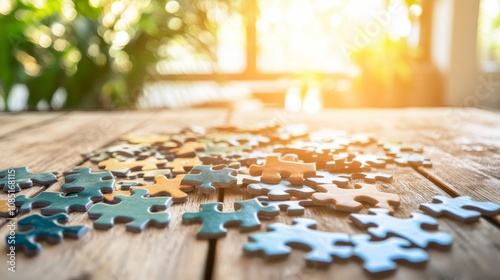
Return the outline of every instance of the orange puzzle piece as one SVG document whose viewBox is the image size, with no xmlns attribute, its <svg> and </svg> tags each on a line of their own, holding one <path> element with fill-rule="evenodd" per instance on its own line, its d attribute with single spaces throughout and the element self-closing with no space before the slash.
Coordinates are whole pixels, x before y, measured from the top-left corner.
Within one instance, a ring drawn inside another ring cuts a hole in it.
<svg viewBox="0 0 500 280">
<path fill-rule="evenodd" d="M 394 211 L 393 207 L 399 206 L 400 202 L 400 198 L 397 194 L 381 192 L 377 190 L 376 186 L 371 184 L 361 184 L 355 184 L 355 189 L 350 189 L 340 188 L 334 184 L 318 185 L 317 188 L 320 192 L 312 194 L 312 199 L 315 204 L 320 205 L 333 204 L 336 210 L 351 212 L 357 212 L 361 210 L 363 206 L 360 202 L 366 202 L 372 204 L 376 207 L 389 209 L 392 214 Z"/>
<path fill-rule="evenodd" d="M 176 158 L 173 160 L 168 162 L 166 167 L 172 169 L 172 174 L 186 173 L 195 166 L 197 165 L 201 165 L 203 164 L 201 160 L 197 157 L 193 157 L 195 158 Z"/>
<path fill-rule="evenodd" d="M 276 155 L 271 155 L 267 157 L 264 165 L 251 165 L 249 169 L 250 175 L 255 176 L 261 176 L 261 182 L 268 184 L 278 184 L 283 179 L 288 178 L 288 181 L 293 185 L 302 185 L 304 177 L 312 177 L 316 175 L 316 170 L 315 163 L 302 163 L 294 161 L 288 161 L 283 159 L 294 159 L 292 156 L 288 155 L 281 159 Z"/>
<path fill-rule="evenodd" d="M 172 152 L 178 157 L 186 157 L 192 155 L 196 155 L 196 151 L 202 151 L 206 148 L 204 143 L 195 142 L 191 141 L 192 142 L 187 142 L 177 148 L 171 149 L 170 148 L 170 152 Z"/>
<path fill-rule="evenodd" d="M 182 175 L 178 175 L 172 179 L 167 179 L 165 176 L 161 175 L 155 177 L 155 184 L 146 186 L 139 186 L 129 188 L 132 190 L 139 188 L 143 188 L 149 191 L 150 196 L 155 196 L 170 195 L 173 199 L 174 202 L 183 202 L 187 200 L 189 196 L 184 192 L 189 192 L 194 190 L 194 186 L 180 184 L 185 175 Z"/>
<path fill-rule="evenodd" d="M 150 157 L 143 160 L 127 161 L 119 161 L 113 158 L 103 161 L 98 164 L 99 168 L 103 169 L 110 171 L 116 171 L 119 173 L 126 173 L 129 171 L 140 170 L 144 171 L 149 170 L 155 170 L 159 167 L 163 167 L 167 162 L 166 160 L 159 160 L 153 157 Z"/>
</svg>

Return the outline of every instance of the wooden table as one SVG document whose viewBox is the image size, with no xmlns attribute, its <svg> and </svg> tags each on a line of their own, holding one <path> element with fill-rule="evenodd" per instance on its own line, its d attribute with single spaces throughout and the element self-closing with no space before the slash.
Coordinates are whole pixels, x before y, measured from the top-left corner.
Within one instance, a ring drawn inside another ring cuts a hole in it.
<svg viewBox="0 0 500 280">
<path fill-rule="evenodd" d="M 252 123 L 274 119 L 284 124 L 305 123 L 314 128 L 326 127 L 356 132 L 375 132 L 381 139 L 394 140 L 425 145 L 425 153 L 435 165 L 431 168 L 415 168 L 390 165 L 384 171 L 394 175 L 393 183 L 385 184 L 386 189 L 402 196 L 402 204 L 395 216 L 408 217 L 411 212 L 418 212 L 418 206 L 436 195 L 469 195 L 476 199 L 500 203 L 500 114 L 474 109 L 438 109 L 332 110 L 314 114 L 289 115 L 277 110 L 265 110 L 258 113 L 220 109 L 197 109 L 177 111 L 131 112 L 92 112 L 0 114 L 0 169 L 28 165 L 32 171 L 55 170 L 61 172 L 78 165 L 88 165 L 79 154 L 113 144 L 120 136 L 129 132 L 175 132 L 187 125 L 215 126 L 229 124 Z M 121 224 L 108 231 L 92 231 L 80 241 L 66 240 L 54 247 L 44 243 L 42 253 L 33 259 L 17 253 L 17 273 L 7 272 L 7 254 L 0 254 L 0 279 L 250 279 L 365 279 L 370 278 L 356 261 L 339 261 L 324 269 L 308 268 L 303 260 L 304 252 L 296 249 L 285 261 L 269 263 L 261 258 L 243 256 L 242 247 L 248 236 L 235 229 L 230 229 L 227 237 L 214 241 L 196 240 L 195 235 L 200 225 L 182 225 L 181 214 L 187 211 L 198 211 L 199 203 L 223 201 L 227 210 L 232 210 L 232 202 L 248 198 L 248 194 L 241 190 L 227 191 L 218 195 L 208 196 L 191 196 L 188 202 L 171 207 L 172 220 L 167 229 L 148 228 L 141 234 L 128 233 Z M 453 235 L 454 243 L 450 251 L 428 249 L 430 260 L 424 267 L 401 265 L 390 279 L 500 279 L 500 243 L 499 220 L 497 219 L 480 219 L 478 223 L 467 224 L 456 222 L 447 218 L 439 218 L 439 228 Z M 318 220 L 318 230 L 354 233 L 366 232 L 350 223 L 348 214 L 325 208 L 308 208 L 304 216 Z M 85 213 L 71 213 L 69 223 L 93 225 Z M 260 231 L 265 231 L 265 225 L 277 221 L 290 224 L 292 219 L 283 213 L 274 220 L 266 221 Z M 1 247 L 5 246 L 6 220 L 0 219 Z M 34 195 L 43 190 L 41 186 L 22 190 L 22 194 Z M 61 175 L 58 183 L 48 189 L 57 191 L 63 179 Z"/>
</svg>

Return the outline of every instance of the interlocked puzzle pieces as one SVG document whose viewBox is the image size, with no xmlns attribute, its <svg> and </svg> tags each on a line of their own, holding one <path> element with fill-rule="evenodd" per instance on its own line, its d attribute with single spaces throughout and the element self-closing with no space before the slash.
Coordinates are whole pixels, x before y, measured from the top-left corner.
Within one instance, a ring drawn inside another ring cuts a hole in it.
<svg viewBox="0 0 500 280">
<path fill-rule="evenodd" d="M 119 161 L 116 159 L 110 159 L 103 161 L 98 164 L 99 168 L 104 169 L 110 171 L 117 176 L 126 177 L 129 172 L 132 171 L 140 170 L 144 171 L 149 170 L 155 170 L 160 168 L 164 166 L 167 162 L 166 160 L 158 160 L 155 158 L 151 157 L 143 160 L 129 161 Z"/>
<path fill-rule="evenodd" d="M 35 184 L 40 185 L 49 185 L 57 181 L 56 172 L 49 172 L 33 173 L 29 171 L 28 167 L 17 167 L 19 168 L 6 169 L 0 171 L 0 187 L 2 187 L 4 192 L 19 192 L 23 188 L 27 188 L 31 187 Z M 14 181 L 14 184 L 9 184 L 9 181 Z M 15 188 L 10 187 L 8 186 L 12 186 Z"/>
<path fill-rule="evenodd" d="M 94 223 L 94 228 L 107 230 L 113 227 L 115 222 L 122 222 L 126 223 L 126 230 L 132 232 L 139 233 L 147 226 L 151 224 L 159 228 L 167 227 L 171 215 L 167 212 L 151 212 L 151 210 L 164 210 L 172 204 L 172 198 L 160 197 L 162 198 L 146 198 L 148 191 L 144 189 L 134 189 L 131 196 L 118 195 L 113 198 L 121 202 L 111 205 L 102 203 L 94 205 L 88 212 L 89 217 L 93 219 L 98 219 Z"/>
<path fill-rule="evenodd" d="M 267 227 L 268 232 L 248 235 L 251 242 L 244 245 L 244 251 L 250 254 L 263 253 L 267 258 L 274 259 L 285 257 L 291 253 L 291 246 L 304 245 L 311 250 L 306 254 L 305 259 L 310 262 L 324 264 L 333 262 L 332 256 L 343 258 L 347 258 L 351 256 L 351 246 L 341 245 L 337 243 L 346 243 L 350 241 L 349 235 L 345 233 L 336 233 L 324 232 L 313 230 L 316 226 L 316 220 L 301 218 L 295 218 L 293 226 L 280 223 L 273 223 Z"/>
<path fill-rule="evenodd" d="M 248 192 L 254 195 L 266 195 L 272 200 L 286 200 L 290 199 L 290 196 L 293 196 L 301 198 L 306 198 L 311 196 L 315 191 L 315 190 L 307 186 L 302 185 L 298 186 L 293 186 L 290 182 L 282 180 L 277 184 L 256 183 L 250 184 L 246 187 Z"/>
<path fill-rule="evenodd" d="M 202 222 L 202 227 L 196 236 L 200 239 L 214 239 L 224 237 L 227 232 L 226 226 L 230 226 L 234 225 L 239 226 L 241 231 L 249 231 L 257 229 L 260 227 L 259 217 L 264 218 L 270 218 L 279 215 L 279 208 L 276 206 L 264 206 L 256 199 L 247 200 L 233 203 L 237 211 L 233 212 L 222 212 L 222 202 L 212 203 L 206 203 L 201 205 L 201 212 L 189 212 L 183 214 L 183 222 L 187 224 Z"/>
<path fill-rule="evenodd" d="M 185 175 L 178 175 L 173 179 L 168 179 L 164 176 L 155 176 L 155 184 L 152 185 L 136 187 L 136 186 L 129 188 L 132 190 L 140 188 L 148 189 L 150 196 L 158 196 L 167 195 L 171 196 L 174 202 L 185 202 L 188 198 L 187 192 L 194 190 L 193 186 L 182 184 L 182 179 L 183 181 Z"/>
<path fill-rule="evenodd" d="M 445 232 L 431 232 L 423 230 L 421 226 L 426 226 L 426 228 L 432 227 L 436 228 L 438 223 L 435 219 L 427 215 L 419 213 L 411 213 L 411 219 L 399 219 L 389 215 L 389 209 L 370 208 L 369 212 L 375 215 L 359 214 L 351 214 L 351 220 L 357 225 L 364 228 L 372 226 L 376 227 L 368 228 L 368 232 L 372 235 L 378 238 L 385 238 L 392 234 L 404 238 L 419 247 L 424 248 L 431 244 L 435 244 L 441 246 L 449 246 L 452 242 L 452 236 Z"/>
<path fill-rule="evenodd" d="M 237 170 L 229 168 L 220 168 L 216 166 L 199 165 L 196 166 L 186 175 L 182 181 L 182 183 L 198 187 L 198 191 L 202 193 L 211 193 L 215 192 L 216 188 L 227 188 L 231 187 L 236 186 L 237 178 L 236 179 Z"/>
<path fill-rule="evenodd" d="M 431 215 L 436 217 L 441 216 L 446 216 L 465 222 L 471 222 L 478 221 L 481 215 L 493 217 L 500 213 L 500 205 L 490 202 L 481 202 L 472 200 L 472 198 L 468 196 L 462 196 L 454 198 L 451 198 L 443 196 L 435 196 L 433 199 L 433 203 L 425 203 L 420 205 L 420 209 Z"/>
<path fill-rule="evenodd" d="M 62 192 L 43 192 L 33 198 L 29 198 L 24 195 L 17 197 L 15 202 L 16 206 L 21 206 L 20 211 L 22 213 L 30 212 L 33 207 L 41 207 L 41 213 L 45 215 L 50 215 L 58 213 L 68 213 L 74 211 L 86 212 L 93 204 L 93 202 L 99 201 L 103 199 L 103 192 L 109 193 L 113 191 L 115 180 L 110 172 L 92 172 L 90 168 L 86 167 L 77 167 L 72 170 L 64 173 L 66 182 L 61 187 Z"/>
<path fill-rule="evenodd" d="M 19 220 L 18 225 L 20 232 L 15 233 L 15 235 L 6 235 L 6 242 L 7 246 L 13 246 L 16 250 L 19 249 L 23 250 L 27 256 L 33 256 L 39 253 L 41 246 L 38 241 L 45 239 L 48 243 L 53 244 L 59 243 L 64 237 L 79 238 L 83 236 L 88 231 L 88 227 L 84 226 L 65 226 L 60 224 L 59 222 L 67 222 L 69 218 L 67 214 L 60 214 L 50 217 L 46 217 L 36 214 L 34 214 Z"/>
<path fill-rule="evenodd" d="M 250 175 L 255 176 L 261 176 L 261 182 L 268 184 L 278 184 L 281 180 L 286 178 L 291 184 L 296 185 L 302 185 L 304 177 L 312 177 L 316 175 L 316 169 L 314 163 L 303 163 L 283 160 L 278 157 L 280 156 L 272 155 L 266 158 L 265 164 L 261 166 L 257 165 L 252 165 L 249 169 Z"/>
<path fill-rule="evenodd" d="M 409 248 L 411 243 L 403 238 L 391 237 L 385 240 L 379 241 L 370 241 L 370 236 L 366 234 L 358 234 L 351 236 L 351 242 L 355 246 L 353 249 L 353 256 L 356 256 L 363 260 L 365 269 L 371 273 L 379 273 L 396 270 L 397 266 L 394 260 L 404 260 L 413 263 L 422 263 L 428 260 L 428 254 L 423 250 L 419 248 Z"/>
<path fill-rule="evenodd" d="M 376 207 L 389 209 L 392 214 L 395 207 L 399 206 L 400 198 L 398 195 L 390 193 L 386 193 L 378 191 L 375 185 L 365 184 L 356 184 L 354 189 L 339 188 L 334 184 L 328 184 L 326 185 L 318 185 L 317 188 L 319 192 L 313 194 L 312 197 L 314 203 L 320 205 L 333 204 L 336 210 L 351 212 L 357 212 L 361 210 L 363 206 L 360 202 L 366 202 L 372 204 Z"/>
</svg>

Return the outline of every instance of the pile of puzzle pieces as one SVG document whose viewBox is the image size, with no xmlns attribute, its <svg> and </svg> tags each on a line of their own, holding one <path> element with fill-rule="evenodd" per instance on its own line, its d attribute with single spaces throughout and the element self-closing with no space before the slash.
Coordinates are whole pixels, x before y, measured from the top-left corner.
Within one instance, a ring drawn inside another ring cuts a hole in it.
<svg viewBox="0 0 500 280">
<path fill-rule="evenodd" d="M 116 223 L 125 223 L 127 231 L 139 233 L 149 226 L 166 228 L 172 216 L 167 210 L 175 204 L 181 204 L 196 196 L 215 196 L 224 189 L 244 189 L 255 198 L 234 203 L 235 212 L 222 212 L 222 202 L 200 204 L 200 212 L 183 213 L 182 219 L 185 224 L 201 223 L 197 239 L 212 239 L 225 237 L 228 225 L 238 226 L 242 233 L 261 229 L 261 219 L 271 219 L 280 214 L 280 210 L 291 216 L 303 215 L 306 207 L 327 207 L 336 211 L 350 212 L 350 218 L 354 225 L 367 229 L 368 234 L 350 234 L 339 232 L 326 232 L 314 230 L 317 222 L 311 219 L 296 218 L 293 225 L 275 223 L 268 225 L 268 232 L 249 234 L 249 242 L 242 248 L 248 255 L 259 254 L 269 258 L 286 257 L 297 244 L 310 249 L 305 256 L 306 263 L 329 264 L 336 258 L 357 258 L 363 260 L 363 266 L 370 274 L 391 271 L 397 268 L 396 260 L 420 263 L 429 260 L 425 250 L 429 245 L 451 246 L 452 238 L 448 233 L 429 229 L 437 229 L 438 223 L 434 217 L 445 215 L 463 222 L 476 222 L 481 215 L 494 216 L 500 214 L 500 205 L 489 202 L 474 201 L 469 197 L 450 197 L 436 196 L 433 201 L 419 206 L 426 214 L 415 212 L 407 220 L 392 216 L 402 201 L 398 194 L 379 191 L 376 182 L 391 184 L 392 175 L 379 171 L 387 165 L 432 167 L 431 160 L 423 155 L 423 147 L 393 142 L 379 142 L 372 134 L 350 134 L 342 131 L 330 130 L 309 131 L 303 126 L 260 125 L 255 127 L 221 127 L 209 128 L 191 127 L 174 134 L 126 135 L 114 146 L 83 154 L 88 166 L 80 166 L 62 173 L 63 181 L 59 191 L 43 191 L 31 197 L 16 194 L 34 186 L 50 186 L 58 181 L 57 172 L 32 173 L 27 167 L 12 168 L 0 171 L 0 186 L 10 199 L 0 201 L 0 215 L 7 217 L 28 213 L 39 207 L 41 214 L 33 214 L 19 218 L 17 235 L 6 237 L 7 246 L 24 251 L 27 256 L 35 256 L 41 249 L 40 241 L 44 239 L 51 243 L 57 243 L 64 237 L 80 238 L 90 230 L 86 225 L 67 226 L 68 214 L 75 211 L 87 212 L 96 230 L 108 230 Z M 372 207 L 367 214 L 359 214 L 364 204 Z M 367 147 L 371 147 L 372 153 L 365 153 Z"/>
</svg>

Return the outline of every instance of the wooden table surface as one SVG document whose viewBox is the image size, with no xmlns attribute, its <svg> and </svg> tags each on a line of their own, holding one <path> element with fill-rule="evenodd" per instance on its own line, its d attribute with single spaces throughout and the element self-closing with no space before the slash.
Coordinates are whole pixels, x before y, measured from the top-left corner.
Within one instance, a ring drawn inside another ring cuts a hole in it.
<svg viewBox="0 0 500 280">
<path fill-rule="evenodd" d="M 425 145 L 424 153 L 433 161 L 433 168 L 414 168 L 389 165 L 383 171 L 394 175 L 393 182 L 378 185 L 401 196 L 403 202 L 394 216 L 407 218 L 411 212 L 419 212 L 418 207 L 421 203 L 430 202 L 435 195 L 459 196 L 468 195 L 478 200 L 486 200 L 500 203 L 500 114 L 476 109 L 456 109 L 452 108 L 426 109 L 388 109 L 332 110 L 314 114 L 286 114 L 279 110 L 265 110 L 258 112 L 234 111 L 222 109 L 196 109 L 177 111 L 131 112 L 76 112 L 0 114 L 0 169 L 28 165 L 32 171 L 55 170 L 61 172 L 78 165 L 89 165 L 79 154 L 114 144 L 120 136 L 130 132 L 175 132 L 187 125 L 216 126 L 231 124 L 250 124 L 273 119 L 283 124 L 305 123 L 312 128 L 330 128 L 377 134 L 379 139 L 395 140 Z M 188 202 L 171 206 L 172 220 L 166 229 L 147 228 L 142 234 L 127 233 L 121 224 L 108 231 L 92 231 L 80 240 L 66 240 L 53 247 L 44 242 L 42 253 L 35 258 L 27 258 L 22 254 L 16 254 L 17 273 L 7 271 L 7 254 L 0 254 L 0 279 L 257 279 L 370 279 L 357 261 L 337 261 L 325 269 L 307 267 L 303 259 L 305 252 L 295 249 L 287 260 L 269 263 L 259 257 L 243 256 L 242 246 L 247 242 L 248 235 L 232 227 L 229 231 L 227 237 L 213 241 L 196 240 L 195 235 L 201 225 L 182 225 L 181 216 L 185 211 L 198 212 L 199 203 L 223 201 L 225 210 L 232 210 L 232 202 L 251 197 L 243 190 L 226 191 L 218 195 L 190 196 Z M 482 219 L 478 222 L 467 224 L 439 217 L 439 229 L 453 235 L 453 246 L 447 251 L 428 249 L 430 261 L 424 266 L 399 265 L 398 271 L 386 277 L 393 279 L 500 279 L 500 243 L 499 219 Z M 304 216 L 318 220 L 318 230 L 354 233 L 366 232 L 350 223 L 348 214 L 326 208 L 307 208 Z M 70 224 L 85 224 L 92 228 L 92 222 L 85 213 L 70 213 Z M 282 212 L 276 219 L 263 222 L 262 233 L 270 222 L 291 223 L 292 218 Z M 0 219 L 0 246 L 5 247 L 6 219 Z M 23 190 L 21 194 L 34 195 L 42 191 L 42 186 Z M 58 190 L 63 179 L 60 175 L 58 184 L 51 185 L 48 190 Z M 2 193 L 0 199 L 5 199 L 6 194 Z M 366 205 L 362 213 L 368 212 Z"/>
</svg>

